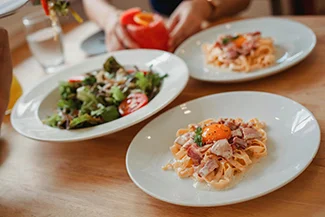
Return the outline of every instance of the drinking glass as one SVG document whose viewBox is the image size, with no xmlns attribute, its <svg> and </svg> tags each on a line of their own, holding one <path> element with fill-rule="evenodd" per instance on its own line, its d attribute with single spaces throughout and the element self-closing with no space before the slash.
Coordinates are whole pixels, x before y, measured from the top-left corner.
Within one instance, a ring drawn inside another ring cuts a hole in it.
<svg viewBox="0 0 325 217">
<path fill-rule="evenodd" d="M 47 73 L 55 72 L 57 67 L 65 63 L 64 57 L 64 53 L 62 41 L 62 30 L 60 24 L 57 22 L 56 24 L 52 24 L 51 20 L 45 15 L 43 11 L 38 12 L 25 16 L 23 19 L 23 23 L 26 27 L 27 41 L 31 52 Z"/>
</svg>

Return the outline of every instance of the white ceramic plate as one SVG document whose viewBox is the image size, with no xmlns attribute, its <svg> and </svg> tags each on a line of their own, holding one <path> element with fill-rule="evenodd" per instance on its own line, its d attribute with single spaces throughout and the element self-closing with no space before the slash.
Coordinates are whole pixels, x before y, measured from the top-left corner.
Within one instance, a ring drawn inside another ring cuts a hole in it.
<svg viewBox="0 0 325 217">
<path fill-rule="evenodd" d="M 13 13 L 28 2 L 28 0 L 0 0 L 0 17 L 6 16 Z"/>
<path fill-rule="evenodd" d="M 156 50 L 129 50 L 114 52 L 100 56 L 88 59 L 79 64 L 64 70 L 42 81 L 29 91 L 22 96 L 16 104 L 11 115 L 11 121 L 14 128 L 23 135 L 37 140 L 54 141 L 71 141 L 84 140 L 109 134 L 128 127 L 141 121 L 156 113 L 167 105 L 178 96 L 186 85 L 189 77 L 186 64 L 178 57 L 170 53 Z M 164 81 L 161 90 L 153 100 L 147 105 L 135 112 L 129 115 L 107 123 L 92 127 L 75 130 L 64 130 L 50 127 L 43 124 L 41 120 L 52 114 L 60 97 L 58 90 L 58 82 L 67 80 L 69 77 L 100 69 L 107 58 L 112 55 L 124 66 L 137 66 L 141 69 L 148 70 L 151 65 L 154 71 L 163 75 L 167 73 L 168 77 Z"/>
<path fill-rule="evenodd" d="M 304 59 L 313 49 L 316 43 L 316 37 L 312 30 L 306 26 L 300 23 L 286 19 L 278 18 L 267 18 L 251 19 L 223 24 L 210 28 L 191 37 L 178 47 L 175 53 L 187 62 L 192 77 L 200 80 L 212 82 L 221 82 L 225 83 L 230 82 L 240 82 L 252 80 L 268 76 L 284 70 L 296 64 Z M 273 37 L 276 48 L 276 56 L 277 60 L 276 64 L 268 68 L 258 70 L 248 73 L 233 72 L 228 69 L 222 69 L 211 66 L 205 64 L 204 56 L 201 49 L 202 43 L 212 43 L 216 40 L 218 35 L 223 34 L 230 34 L 251 32 L 254 31 L 261 31 L 263 37 Z"/>
<path fill-rule="evenodd" d="M 291 181 L 306 169 L 316 154 L 320 143 L 320 128 L 315 118 L 310 111 L 296 102 L 282 96 L 260 92 L 229 92 L 204 97 L 185 103 L 166 112 L 149 123 L 136 135 L 128 149 L 126 160 L 127 170 L 131 178 L 136 185 L 151 196 L 170 203 L 188 206 L 215 206 L 231 204 L 246 201 L 264 195 L 277 189 Z M 240 117 L 247 121 L 252 118 L 256 117 L 266 122 L 268 138 L 268 155 L 250 169 L 242 180 L 235 187 L 222 191 L 211 190 L 211 191 L 194 188 L 192 179 L 180 179 L 174 171 L 164 171 L 160 168 L 173 158 L 169 148 L 173 143 L 177 129 L 186 127 L 189 123 L 196 123 L 209 118 L 218 118 L 221 117 Z"/>
</svg>

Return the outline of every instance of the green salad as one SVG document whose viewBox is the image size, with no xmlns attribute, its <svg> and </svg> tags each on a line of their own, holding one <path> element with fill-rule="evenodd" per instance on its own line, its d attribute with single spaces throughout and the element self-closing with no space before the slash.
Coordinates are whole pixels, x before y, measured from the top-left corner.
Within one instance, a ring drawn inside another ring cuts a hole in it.
<svg viewBox="0 0 325 217">
<path fill-rule="evenodd" d="M 167 75 L 162 76 L 153 72 L 151 68 L 147 71 L 139 70 L 135 65 L 134 70 L 127 70 L 115 60 L 113 56 L 108 58 L 104 64 L 103 69 L 85 74 L 85 75 L 73 77 L 65 82 L 61 82 L 59 86 L 60 98 L 57 104 L 57 112 L 43 121 L 47 125 L 64 129 L 72 129 L 88 127 L 97 125 L 111 121 L 127 115 L 139 109 L 144 106 L 157 95 L 164 79 Z"/>
</svg>

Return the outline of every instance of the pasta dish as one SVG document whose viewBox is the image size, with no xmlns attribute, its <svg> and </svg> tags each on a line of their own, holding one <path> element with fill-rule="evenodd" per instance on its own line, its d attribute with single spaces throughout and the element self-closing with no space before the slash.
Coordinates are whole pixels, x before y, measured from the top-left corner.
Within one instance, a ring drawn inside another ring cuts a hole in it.
<svg viewBox="0 0 325 217">
<path fill-rule="evenodd" d="M 245 123 L 241 118 L 233 119 L 223 118 L 218 120 L 210 119 L 204 121 L 198 124 L 191 124 L 185 129 L 179 129 L 176 134 L 177 137 L 170 149 L 174 157 L 174 159 L 162 168 L 165 170 L 174 170 L 180 178 L 186 178 L 190 177 L 199 183 L 205 183 L 215 189 L 224 189 L 233 185 L 236 177 L 245 173 L 249 167 L 260 158 L 267 155 L 267 149 L 266 145 L 267 135 L 264 129 L 266 125 L 255 118 Z"/>
<path fill-rule="evenodd" d="M 250 72 L 259 69 L 265 68 L 270 66 L 274 64 L 276 59 L 275 56 L 275 50 L 272 38 L 265 37 L 261 37 L 261 32 L 254 32 L 250 33 L 231 35 L 220 35 L 214 44 L 203 44 L 202 48 L 205 56 L 206 63 L 214 66 L 224 68 L 228 68 L 234 71 L 243 72 Z"/>
</svg>

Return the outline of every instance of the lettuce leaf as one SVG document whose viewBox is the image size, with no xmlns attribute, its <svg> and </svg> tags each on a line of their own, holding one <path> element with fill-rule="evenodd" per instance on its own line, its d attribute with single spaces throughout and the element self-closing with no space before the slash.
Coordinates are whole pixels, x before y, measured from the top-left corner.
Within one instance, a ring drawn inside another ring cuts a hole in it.
<svg viewBox="0 0 325 217">
<path fill-rule="evenodd" d="M 81 83 L 79 82 L 69 83 L 71 82 L 61 82 L 59 86 L 59 91 L 62 99 L 71 99 L 75 98 L 77 90 L 81 85 Z"/>
<path fill-rule="evenodd" d="M 58 108 L 63 109 L 67 109 L 72 110 L 77 109 L 81 106 L 81 102 L 78 100 L 66 99 L 68 100 L 62 99 L 60 99 L 57 104 Z"/>
<path fill-rule="evenodd" d="M 136 80 L 137 78 L 136 83 L 137 87 L 139 88 L 148 95 L 156 88 L 160 89 L 159 88 L 164 78 L 165 78 L 169 75 L 160 76 L 160 75 L 156 73 L 150 72 L 146 74 L 143 72 L 138 72 L 135 74 Z"/>
<path fill-rule="evenodd" d="M 91 102 L 95 104 L 98 104 L 99 103 L 97 98 L 96 97 L 90 90 L 88 87 L 83 86 L 77 89 L 77 99 L 78 99 L 83 102 Z"/>
<path fill-rule="evenodd" d="M 136 84 L 138 87 L 139 88 L 144 92 L 146 92 L 146 90 L 150 89 L 152 84 L 150 82 L 144 74 L 143 72 L 137 72 L 135 75 L 136 79 L 137 77 Z"/>
<path fill-rule="evenodd" d="M 99 97 L 96 97 L 95 94 L 92 93 L 88 87 L 87 87 L 84 86 L 77 89 L 77 99 L 83 102 L 81 107 L 80 110 L 80 114 L 86 114 L 86 113 L 90 114 L 91 111 L 94 111 L 98 109 L 97 106 L 99 104 L 105 104 L 103 99 Z"/>
<path fill-rule="evenodd" d="M 71 121 L 69 125 L 69 128 L 74 129 L 72 128 L 77 128 L 83 126 L 90 126 L 95 125 L 101 123 L 100 120 L 94 118 L 88 114 L 82 114 L 84 115 L 80 115 L 80 116 L 73 119 Z"/>
<path fill-rule="evenodd" d="M 122 68 L 124 67 L 120 65 L 113 56 L 112 56 L 108 58 L 104 64 L 103 68 L 104 68 L 105 71 L 111 73 L 115 73 L 121 68 Z"/>
<path fill-rule="evenodd" d="M 83 85 L 90 85 L 91 86 L 95 84 L 97 80 L 95 76 L 93 75 L 88 75 L 82 82 Z"/>
<path fill-rule="evenodd" d="M 92 117 L 93 116 L 102 117 L 105 122 L 108 122 L 116 119 L 120 117 L 118 110 L 116 106 L 110 106 L 104 107 L 102 104 L 99 109 L 91 112 Z"/>
<path fill-rule="evenodd" d="M 116 86 L 112 86 L 114 87 L 111 87 L 111 91 L 113 99 L 117 102 L 123 101 L 126 98 L 124 94 L 120 89 L 120 88 Z"/>
<path fill-rule="evenodd" d="M 42 122 L 45 124 L 52 127 L 57 127 L 58 123 L 63 119 L 59 116 L 61 115 L 55 114 L 53 114 L 53 115 L 49 117 L 45 120 Z"/>
</svg>

